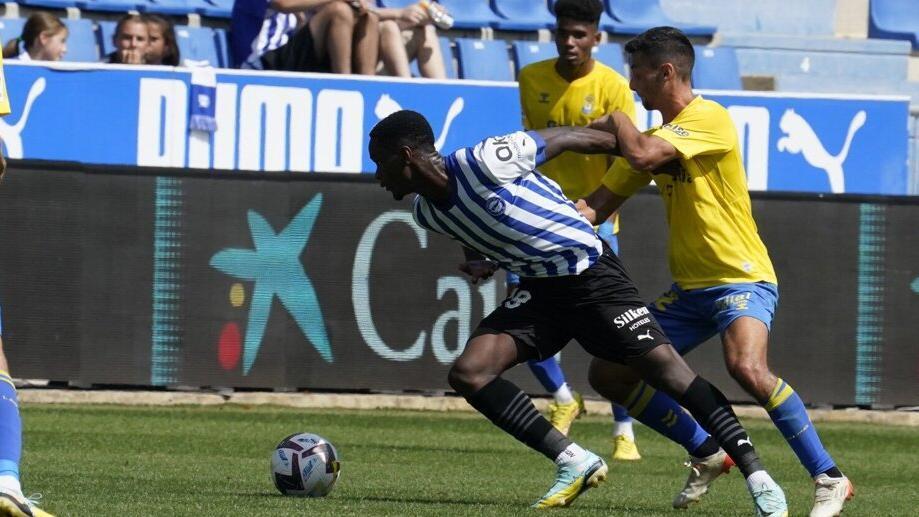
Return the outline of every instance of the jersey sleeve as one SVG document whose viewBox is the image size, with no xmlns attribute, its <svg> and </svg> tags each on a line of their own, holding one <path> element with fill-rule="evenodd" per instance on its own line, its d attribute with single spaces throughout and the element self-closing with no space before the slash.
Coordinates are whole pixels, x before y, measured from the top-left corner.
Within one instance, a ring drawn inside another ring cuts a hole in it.
<svg viewBox="0 0 919 517">
<path fill-rule="evenodd" d="M 11 110 L 9 100 L 8 93 L 5 81 L 5 75 L 3 65 L 2 57 L 0 57 L 0 116 L 6 115 L 10 114 Z"/>
<path fill-rule="evenodd" d="M 626 159 L 620 157 L 615 159 L 612 165 L 602 179 L 601 183 L 612 192 L 623 197 L 629 197 L 645 186 L 649 184 L 652 178 L 649 173 L 634 170 L 629 164 Z"/>
<path fill-rule="evenodd" d="M 540 165 L 545 162 L 545 141 L 536 131 L 523 132 L 519 131 L 508 135 L 497 137 L 491 137 L 483 141 L 473 149 L 473 155 L 484 173 L 497 184 L 507 183 L 528 175 Z"/>
<path fill-rule="evenodd" d="M 522 127 L 528 130 L 534 129 L 533 128 L 528 115 L 527 105 L 529 107 L 529 97 L 531 93 L 532 86 L 528 76 L 530 76 L 528 67 L 524 67 L 520 72 L 518 83 L 518 89 L 521 111 Z"/>
<path fill-rule="evenodd" d="M 663 139 L 673 145 L 681 155 L 683 159 L 690 159 L 696 156 L 727 153 L 735 146 L 736 134 L 733 124 L 727 112 L 723 110 L 699 110 L 684 119 L 675 119 L 673 123 L 665 124 L 654 130 L 651 134 Z"/>
</svg>

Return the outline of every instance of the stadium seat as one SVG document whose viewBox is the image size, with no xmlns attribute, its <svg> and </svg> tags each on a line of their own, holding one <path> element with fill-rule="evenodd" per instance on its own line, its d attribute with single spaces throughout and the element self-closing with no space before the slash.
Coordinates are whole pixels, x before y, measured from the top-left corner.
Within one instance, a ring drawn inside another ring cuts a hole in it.
<svg viewBox="0 0 919 517">
<path fill-rule="evenodd" d="M 232 13 L 233 4 L 234 4 L 233 0 L 203 0 L 203 7 L 198 8 L 199 13 L 205 16 L 219 18 L 230 18 Z"/>
<path fill-rule="evenodd" d="M 514 56 L 515 66 L 515 70 L 518 75 L 522 68 L 532 63 L 549 59 L 557 58 L 558 54 L 554 43 L 543 43 L 532 41 L 516 41 L 512 43 L 512 51 Z"/>
<path fill-rule="evenodd" d="M 229 51 L 228 38 L 226 29 L 218 28 L 214 28 L 214 33 L 216 45 L 218 53 L 219 67 L 224 68 L 230 68 L 231 58 Z"/>
<path fill-rule="evenodd" d="M 513 81 L 507 53 L 506 44 L 503 40 L 485 40 L 462 38 L 455 39 L 457 47 L 457 54 L 460 78 L 465 79 L 491 80 L 498 81 Z"/>
<path fill-rule="evenodd" d="M 631 35 L 636 35 L 650 28 L 660 26 L 670 26 L 678 28 L 689 36 L 711 36 L 716 32 L 716 28 L 712 26 L 681 24 L 669 18 L 662 9 L 658 0 L 605 0 L 606 9 L 613 19 L 611 30 L 617 33 Z"/>
<path fill-rule="evenodd" d="M 140 10 L 140 5 L 145 3 L 144 0 L 77 0 L 77 7 L 82 10 L 95 11 L 117 12 L 122 13 L 131 10 Z"/>
<path fill-rule="evenodd" d="M 113 40 L 117 23 L 116 21 L 97 21 L 98 31 L 97 35 L 102 58 L 115 51 Z"/>
<path fill-rule="evenodd" d="M 205 9 L 214 7 L 215 6 L 204 0 L 140 0 L 140 9 L 144 12 L 154 13 L 168 15 L 185 15 L 193 13 L 199 13 Z"/>
<path fill-rule="evenodd" d="M 623 54 L 623 49 L 619 43 L 602 43 L 594 48 L 592 54 L 595 59 L 615 70 L 625 77 L 628 77 Z"/>
<path fill-rule="evenodd" d="M 61 9 L 65 9 L 69 7 L 78 7 L 78 0 L 20 0 L 15 3 L 31 7 L 40 7 Z"/>
<path fill-rule="evenodd" d="M 449 38 L 442 36 L 438 38 L 439 40 L 440 46 L 445 64 L 446 72 L 447 79 L 457 79 L 457 66 L 452 44 Z"/>
<path fill-rule="evenodd" d="M 203 62 L 213 67 L 220 67 L 221 64 L 218 53 L 215 35 L 213 29 L 206 27 L 193 27 L 181 25 L 175 27 L 176 34 L 182 62 L 184 64 L 185 60 L 191 60 L 199 63 Z"/>
<path fill-rule="evenodd" d="M 64 61 L 75 62 L 98 62 L 100 58 L 97 40 L 92 20 L 86 19 L 62 19 L 68 29 L 67 51 L 63 58 Z"/>
<path fill-rule="evenodd" d="M 0 18 L 0 42 L 0 46 L 10 40 L 19 37 L 21 35 L 25 20 L 21 18 Z"/>
<path fill-rule="evenodd" d="M 604 31 L 612 32 L 614 30 L 613 27 L 618 23 L 610 17 L 606 10 L 605 10 L 601 12 L 601 17 L 599 21 L 599 28 Z M 555 15 L 554 7 L 556 0 L 549 0 L 549 5 L 548 3 L 549 10 L 554 18 Z"/>
<path fill-rule="evenodd" d="M 869 12 L 869 37 L 873 38 L 906 40 L 910 41 L 914 50 L 919 50 L 919 5 L 913 0 L 871 0 Z"/>
<path fill-rule="evenodd" d="M 439 0 L 439 3 L 445 7 L 451 14 L 454 18 L 454 29 L 466 29 L 493 28 L 499 22 L 503 20 L 490 8 L 488 0 Z"/>
<path fill-rule="evenodd" d="M 734 47 L 711 47 L 695 46 L 695 64 L 692 74 L 692 83 L 695 88 L 729 90 L 742 90 L 742 83 L 736 53 Z"/>
<path fill-rule="evenodd" d="M 535 2 L 531 0 L 491 0 L 494 11 L 503 19 L 497 22 L 494 27 L 501 30 L 516 31 L 535 31 L 541 29 L 549 29 L 554 27 L 556 23 L 554 16 L 549 11 L 545 2 Z"/>
</svg>

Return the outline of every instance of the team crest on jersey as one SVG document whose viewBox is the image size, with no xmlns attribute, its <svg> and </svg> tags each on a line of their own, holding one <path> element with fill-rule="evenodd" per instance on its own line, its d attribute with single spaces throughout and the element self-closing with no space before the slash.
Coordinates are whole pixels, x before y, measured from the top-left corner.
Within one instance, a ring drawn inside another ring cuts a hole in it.
<svg viewBox="0 0 919 517">
<path fill-rule="evenodd" d="M 582 107 L 582 112 L 584 115 L 588 115 L 593 112 L 594 104 L 594 100 L 595 100 L 593 95 L 590 94 L 585 97 L 583 106 Z"/>
<path fill-rule="evenodd" d="M 503 215 L 505 211 L 506 205 L 505 201 L 499 197 L 491 197 L 486 204 L 486 209 L 492 216 L 497 217 Z"/>
<path fill-rule="evenodd" d="M 549 97 L 550 97 L 549 93 L 545 92 L 540 92 L 539 94 L 539 98 L 538 102 L 540 103 L 547 104 L 549 103 Z"/>
</svg>

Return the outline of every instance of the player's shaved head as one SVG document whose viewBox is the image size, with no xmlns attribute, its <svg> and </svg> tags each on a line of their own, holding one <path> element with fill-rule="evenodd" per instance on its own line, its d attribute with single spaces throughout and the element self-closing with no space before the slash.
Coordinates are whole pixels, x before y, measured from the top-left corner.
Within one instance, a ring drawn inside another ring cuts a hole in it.
<svg viewBox="0 0 919 517">
<path fill-rule="evenodd" d="M 417 112 L 409 110 L 403 110 L 392 113 L 376 124 L 370 132 L 370 149 L 388 153 L 394 152 L 402 146 L 408 146 L 415 149 L 433 150 L 435 140 L 432 128 L 424 116 Z"/>
<path fill-rule="evenodd" d="M 600 0 L 558 0 L 554 7 L 556 18 L 566 18 L 581 22 L 585 22 L 598 25 L 603 9 L 602 4 Z"/>
<path fill-rule="evenodd" d="M 682 79 L 688 80 L 691 76 L 695 58 L 693 46 L 688 38 L 678 29 L 671 27 L 655 27 L 644 32 L 628 42 L 625 47 L 626 52 L 629 56 L 640 54 L 650 61 L 653 66 L 658 66 L 664 63 L 671 63 Z"/>
</svg>

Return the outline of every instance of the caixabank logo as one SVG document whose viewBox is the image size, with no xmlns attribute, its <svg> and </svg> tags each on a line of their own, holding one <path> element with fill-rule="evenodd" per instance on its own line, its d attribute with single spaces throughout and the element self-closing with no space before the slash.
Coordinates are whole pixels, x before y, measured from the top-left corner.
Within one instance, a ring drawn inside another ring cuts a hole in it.
<svg viewBox="0 0 919 517">
<path fill-rule="evenodd" d="M 210 266 L 238 281 L 230 287 L 229 303 L 237 308 L 245 306 L 247 289 L 250 294 L 248 315 L 245 325 L 245 336 L 242 340 L 238 321 L 226 321 L 221 329 L 218 346 L 218 359 L 222 368 L 229 370 L 237 369 L 241 357 L 243 375 L 248 375 L 259 353 L 274 300 L 278 300 L 296 323 L 303 335 L 325 361 L 331 363 L 334 359 L 320 305 L 315 289 L 300 260 L 300 256 L 307 246 L 323 200 L 322 193 L 315 195 L 284 228 L 277 232 L 256 210 L 249 210 L 247 216 L 253 247 L 249 248 L 225 248 L 214 254 L 210 261 Z"/>
</svg>

